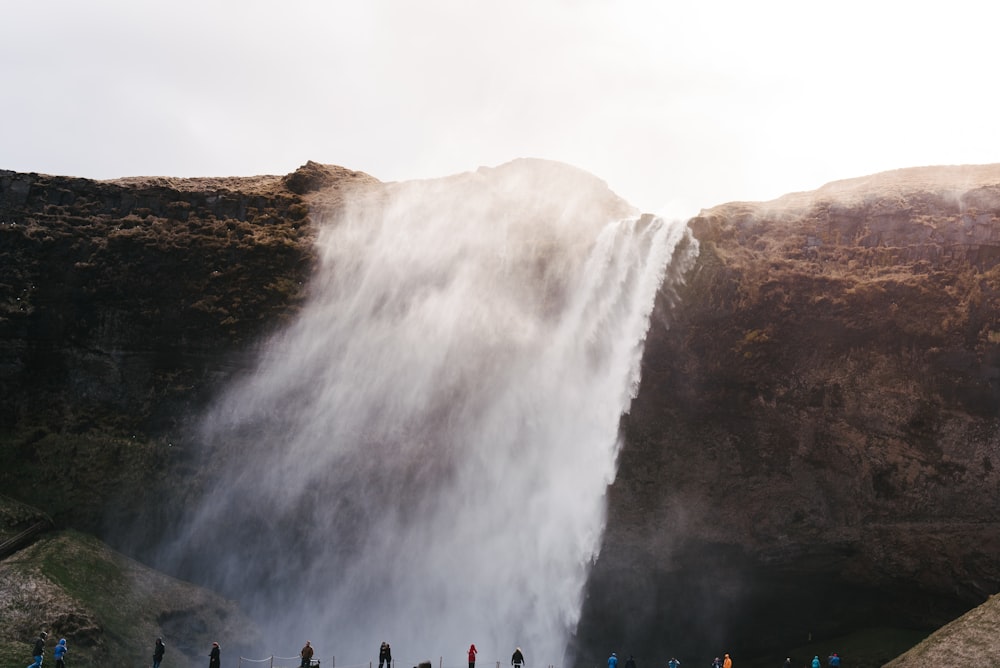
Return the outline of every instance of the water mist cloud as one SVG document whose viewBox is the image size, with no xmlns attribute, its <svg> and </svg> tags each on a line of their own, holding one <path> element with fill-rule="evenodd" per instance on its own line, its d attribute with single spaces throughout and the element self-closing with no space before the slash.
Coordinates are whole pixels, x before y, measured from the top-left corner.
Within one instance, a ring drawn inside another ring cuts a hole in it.
<svg viewBox="0 0 1000 668">
<path fill-rule="evenodd" d="M 390 640 L 396 661 L 412 665 L 431 656 L 452 655 L 459 664 L 463 649 L 475 642 L 484 660 L 502 659 L 519 644 L 532 662 L 558 664 L 578 616 L 582 587 L 603 531 L 604 491 L 614 477 L 618 421 L 636 391 L 641 351 L 650 311 L 673 252 L 682 241 L 694 248 L 685 226 L 647 217 L 640 220 L 597 179 L 564 166 L 538 161 L 518 161 L 502 167 L 440 180 L 397 184 L 355 202 L 323 228 L 318 241 L 321 263 L 310 301 L 295 324 L 270 342 L 255 374 L 225 395 L 202 423 L 206 457 L 217 473 L 212 487 L 169 547 L 177 571 L 198 576 L 249 606 L 275 644 L 304 633 L 335 649 L 339 664 L 367 663 L 382 640 Z"/>
</svg>

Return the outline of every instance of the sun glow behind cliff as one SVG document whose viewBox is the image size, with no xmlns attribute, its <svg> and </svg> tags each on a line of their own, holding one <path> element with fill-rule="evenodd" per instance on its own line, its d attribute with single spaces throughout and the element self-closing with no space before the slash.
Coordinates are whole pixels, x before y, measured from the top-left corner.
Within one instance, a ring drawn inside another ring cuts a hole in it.
<svg viewBox="0 0 1000 668">
<path fill-rule="evenodd" d="M 262 620 L 274 653 L 310 638 L 324 657 L 335 653 L 338 666 L 367 663 L 387 639 L 400 667 L 440 656 L 457 666 L 470 642 L 478 645 L 481 661 L 504 660 L 518 644 L 533 665 L 559 663 L 577 620 L 588 567 L 599 548 L 604 519 L 604 493 L 615 474 L 619 420 L 638 388 L 640 355 L 653 304 L 665 276 L 679 276 L 698 250 L 685 226 L 647 217 L 640 220 L 598 180 L 571 168 L 538 161 L 517 161 L 502 167 L 440 180 L 398 184 L 356 201 L 322 228 L 317 246 L 321 261 L 308 304 L 291 328 L 271 340 L 256 372 L 231 390 L 205 418 L 202 435 L 215 480 L 174 545 L 184 570 L 238 598 Z"/>
</svg>

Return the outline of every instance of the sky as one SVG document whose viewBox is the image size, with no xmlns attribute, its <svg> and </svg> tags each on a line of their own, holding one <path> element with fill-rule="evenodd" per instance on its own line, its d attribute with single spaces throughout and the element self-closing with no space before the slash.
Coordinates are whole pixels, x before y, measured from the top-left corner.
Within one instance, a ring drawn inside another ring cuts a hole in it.
<svg viewBox="0 0 1000 668">
<path fill-rule="evenodd" d="M 528 156 L 562 161 L 591 172 L 642 211 L 681 215 L 733 200 L 768 200 L 788 192 L 814 189 L 829 181 L 909 166 L 1000 163 L 996 35 L 1000 5 L 982 2 L 747 0 L 419 0 L 88 0 L 2 0 L 3 32 L 0 50 L 0 169 L 105 179 L 126 176 L 227 176 L 289 173 L 309 160 L 361 170 L 384 181 L 439 177 Z"/>
</svg>

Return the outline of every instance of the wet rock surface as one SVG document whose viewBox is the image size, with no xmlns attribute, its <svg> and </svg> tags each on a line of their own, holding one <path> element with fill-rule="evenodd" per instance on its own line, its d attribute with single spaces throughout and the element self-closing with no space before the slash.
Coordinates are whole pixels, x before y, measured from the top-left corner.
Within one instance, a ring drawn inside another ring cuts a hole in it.
<svg viewBox="0 0 1000 668">
<path fill-rule="evenodd" d="M 1000 590 L 1000 402 L 1000 166 L 905 169 L 838 183 L 764 203 L 730 203 L 704 211 L 690 223 L 702 250 L 679 295 L 663 294 L 649 334 L 639 395 L 621 425 L 625 436 L 617 479 L 610 489 L 607 533 L 587 590 L 576 648 L 581 665 L 604 661 L 611 648 L 649 665 L 670 654 L 754 653 L 871 626 L 935 628 Z M 336 209 L 352 189 L 378 187 L 371 176 L 310 162 L 292 175 L 212 179 L 132 178 L 106 182 L 0 171 L 0 452 L 0 488 L 43 509 L 58 523 L 107 534 L 109 525 L 134 522 L 136 510 L 161 501 L 151 490 L 173 489 L 181 497 L 190 472 L 182 423 L 219 385 L 246 370 L 260 336 L 294 317 L 312 269 L 316 211 Z"/>
<path fill-rule="evenodd" d="M 1000 471 L 1000 166 L 910 169 L 846 181 L 766 203 L 732 203 L 704 211 L 690 223 L 701 244 L 701 256 L 673 310 L 662 299 L 646 345 L 641 390 L 622 426 L 626 437 L 617 479 L 609 491 L 609 515 L 604 547 L 593 572 L 579 632 L 580 656 L 603 655 L 610 646 L 658 657 L 667 653 L 712 654 L 738 648 L 744 655 L 873 626 L 935 628 L 1000 590 Z"/>
</svg>

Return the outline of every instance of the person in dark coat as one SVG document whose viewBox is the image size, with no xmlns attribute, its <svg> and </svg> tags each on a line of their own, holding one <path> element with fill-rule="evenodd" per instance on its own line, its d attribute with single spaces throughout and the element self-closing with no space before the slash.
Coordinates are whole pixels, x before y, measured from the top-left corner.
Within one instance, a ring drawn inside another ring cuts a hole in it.
<svg viewBox="0 0 1000 668">
<path fill-rule="evenodd" d="M 220 654 L 220 647 L 218 642 L 212 642 L 212 649 L 209 656 L 210 657 L 209 668 L 220 668 L 221 663 Z"/>
<path fill-rule="evenodd" d="M 159 668 L 165 652 L 165 645 L 163 642 L 161 637 L 157 637 L 154 648 L 152 668 Z"/>
<path fill-rule="evenodd" d="M 383 662 L 387 668 L 391 668 L 391 661 L 392 661 L 390 645 L 386 642 L 382 641 L 379 652 L 379 668 L 383 668 Z"/>
<path fill-rule="evenodd" d="M 314 651 L 311 645 L 310 641 L 306 641 L 305 645 L 300 652 L 301 660 L 300 667 L 307 668 L 311 665 L 311 661 L 314 654 Z"/>
<path fill-rule="evenodd" d="M 516 668 L 521 668 L 524 664 L 525 660 L 522 651 L 518 646 L 512 656 L 511 664 Z"/>
<path fill-rule="evenodd" d="M 33 648 L 33 654 L 32 654 L 34 661 L 28 668 L 40 668 L 42 664 L 45 644 L 47 636 L 47 632 L 41 632 L 36 640 L 35 640 Z"/>
</svg>

